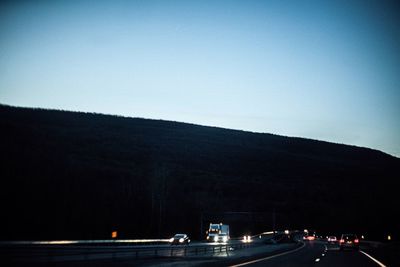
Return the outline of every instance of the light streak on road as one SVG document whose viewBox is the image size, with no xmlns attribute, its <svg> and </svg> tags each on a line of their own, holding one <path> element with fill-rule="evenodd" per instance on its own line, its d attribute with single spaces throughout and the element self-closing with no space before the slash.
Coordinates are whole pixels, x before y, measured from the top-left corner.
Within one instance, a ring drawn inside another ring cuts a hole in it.
<svg viewBox="0 0 400 267">
<path fill-rule="evenodd" d="M 374 258 L 370 255 L 363 251 L 359 251 L 362 253 L 372 260 L 376 263 L 381 267 L 386 267 L 386 265 L 385 265 L 376 259 Z"/>
<path fill-rule="evenodd" d="M 57 245 L 78 244 L 87 244 L 108 243 L 168 243 L 170 239 L 113 239 L 111 240 L 65 240 L 43 241 L 8 241 L 0 242 L 0 244 L 9 245 Z"/>
</svg>

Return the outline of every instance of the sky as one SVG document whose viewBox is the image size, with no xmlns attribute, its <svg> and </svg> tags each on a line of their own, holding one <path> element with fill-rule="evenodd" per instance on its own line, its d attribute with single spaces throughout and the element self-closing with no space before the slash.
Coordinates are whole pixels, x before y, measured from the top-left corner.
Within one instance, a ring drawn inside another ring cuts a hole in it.
<svg viewBox="0 0 400 267">
<path fill-rule="evenodd" d="M 400 9 L 396 2 L 380 1 L 192 1 L 3 1 L 0 5 L 0 103 L 9 105 L 91 112 L 176 121 L 243 130 L 309 138 L 373 148 L 400 157 Z"/>
</svg>

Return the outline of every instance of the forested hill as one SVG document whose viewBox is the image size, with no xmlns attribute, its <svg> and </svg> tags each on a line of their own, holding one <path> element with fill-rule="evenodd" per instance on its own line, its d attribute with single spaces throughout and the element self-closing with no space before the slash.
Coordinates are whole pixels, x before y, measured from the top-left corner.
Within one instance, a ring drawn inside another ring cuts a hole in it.
<svg viewBox="0 0 400 267">
<path fill-rule="evenodd" d="M 299 138 L 293 138 L 175 122 L 74 112 L 21 108 L 0 105 L 1 196 L 2 228 L 1 239 L 66 239 L 109 238 L 112 230 L 117 229 L 120 238 L 167 237 L 177 232 L 185 232 L 198 239 L 210 221 L 230 223 L 233 235 L 272 229 L 273 223 L 279 229 L 311 227 L 325 231 L 351 231 L 366 232 L 379 236 L 385 231 L 398 230 L 399 202 L 399 159 L 376 150 Z"/>
</svg>

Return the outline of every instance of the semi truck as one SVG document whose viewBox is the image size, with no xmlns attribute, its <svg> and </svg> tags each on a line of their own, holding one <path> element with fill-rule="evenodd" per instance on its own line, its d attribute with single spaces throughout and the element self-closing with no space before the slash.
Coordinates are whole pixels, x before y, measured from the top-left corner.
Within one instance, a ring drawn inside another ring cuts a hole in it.
<svg viewBox="0 0 400 267">
<path fill-rule="evenodd" d="M 211 223 L 210 224 L 209 229 L 207 232 L 207 238 L 206 236 L 207 241 L 212 242 L 227 242 L 230 238 L 229 229 L 229 225 L 224 224 L 220 223 L 219 224 Z"/>
</svg>

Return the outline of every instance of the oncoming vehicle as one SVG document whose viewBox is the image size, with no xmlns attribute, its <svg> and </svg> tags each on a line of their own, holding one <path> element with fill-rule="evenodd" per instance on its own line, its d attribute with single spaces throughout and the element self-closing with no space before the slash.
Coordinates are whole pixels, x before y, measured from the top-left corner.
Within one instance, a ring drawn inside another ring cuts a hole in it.
<svg viewBox="0 0 400 267">
<path fill-rule="evenodd" d="M 246 236 L 246 234 L 243 238 L 242 242 L 247 243 L 253 242 L 252 241 L 251 236 L 249 235 Z"/>
<path fill-rule="evenodd" d="M 339 240 L 340 250 L 342 250 L 346 248 L 350 248 L 352 249 L 359 250 L 359 240 L 355 234 L 343 234 Z"/>
<path fill-rule="evenodd" d="M 190 242 L 190 241 L 189 237 L 185 234 L 176 234 L 176 235 L 169 240 L 169 241 L 171 244 L 172 245 L 186 244 L 187 246 Z"/>
<path fill-rule="evenodd" d="M 229 237 L 227 234 L 228 233 L 222 233 L 217 236 L 214 236 L 214 242 L 224 242 L 224 243 L 228 241 Z"/>
</svg>

